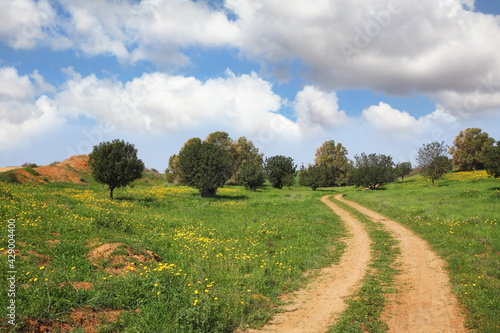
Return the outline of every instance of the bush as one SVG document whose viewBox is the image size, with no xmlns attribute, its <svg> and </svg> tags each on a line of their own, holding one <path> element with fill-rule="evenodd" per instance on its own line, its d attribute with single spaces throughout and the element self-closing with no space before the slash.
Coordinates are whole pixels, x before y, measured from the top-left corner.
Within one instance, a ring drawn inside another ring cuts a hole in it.
<svg viewBox="0 0 500 333">
<path fill-rule="evenodd" d="M 17 184 L 21 183 L 17 176 L 15 172 L 11 171 L 8 172 L 0 173 L 0 181 L 2 181 L 13 184 Z"/>
</svg>

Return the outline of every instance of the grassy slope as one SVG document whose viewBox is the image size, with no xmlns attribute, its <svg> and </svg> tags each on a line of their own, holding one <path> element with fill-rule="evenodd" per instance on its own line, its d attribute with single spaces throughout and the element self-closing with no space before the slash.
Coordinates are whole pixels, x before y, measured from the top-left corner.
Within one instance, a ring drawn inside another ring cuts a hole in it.
<svg viewBox="0 0 500 333">
<path fill-rule="evenodd" d="M 387 185 L 385 190 L 370 191 L 354 190 L 347 193 L 347 198 L 367 206 L 405 225 L 416 232 L 429 242 L 434 250 L 448 262 L 453 289 L 466 310 L 468 328 L 478 332 L 500 332 L 500 229 L 498 224 L 500 220 L 500 181 L 487 178 L 483 172 L 472 173 L 456 173 L 448 175 L 446 180 L 437 181 L 434 187 L 421 178 L 415 178 L 405 182 Z"/>
<path fill-rule="evenodd" d="M 147 181 L 137 181 L 134 186 L 115 190 L 115 200 L 109 201 L 107 188 L 88 179 L 88 185 L 65 184 L 25 185 L 0 183 L 0 248 L 7 248 L 7 219 L 16 218 L 16 256 L 15 267 L 17 271 L 16 312 L 19 331 L 26 331 L 28 319 L 50 326 L 57 322 L 72 322 L 67 313 L 88 306 L 95 309 L 124 309 L 118 320 L 106 328 L 120 331 L 191 332 L 230 331 L 237 327 L 253 326 L 269 319 L 279 301 L 278 295 L 295 289 L 306 281 L 302 272 L 330 264 L 340 256 L 344 245 L 338 239 L 344 235 L 343 225 L 318 198 L 325 193 L 317 193 L 304 188 L 276 190 L 268 187 L 258 192 L 247 191 L 240 187 L 221 188 L 217 198 L 202 199 L 191 188 L 166 186 L 152 178 Z M 124 244 L 116 249 L 114 255 L 124 255 L 123 263 L 103 258 L 97 266 L 87 256 L 93 245 L 118 242 Z M 147 256 L 146 249 L 161 256 L 161 263 L 141 262 L 127 255 L 127 249 Z M 70 285 L 75 282 L 91 282 L 92 290 L 75 289 Z M 129 272 L 123 276 L 102 271 L 104 267 L 120 269 Z M 0 304 L 8 304 L 7 293 L 1 292 Z M 4 267 L 0 272 L 3 287 L 7 277 Z M 6 318 L 2 315 L 0 326 L 6 326 Z M 5 266 L 7 257 L 2 255 Z"/>
</svg>

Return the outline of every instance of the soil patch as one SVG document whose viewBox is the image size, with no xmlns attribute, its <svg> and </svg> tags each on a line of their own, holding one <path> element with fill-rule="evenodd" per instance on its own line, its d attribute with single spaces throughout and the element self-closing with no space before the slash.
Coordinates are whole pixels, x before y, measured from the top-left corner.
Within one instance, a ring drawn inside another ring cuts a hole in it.
<svg viewBox="0 0 500 333">
<path fill-rule="evenodd" d="M 37 333 L 60 332 L 68 332 L 73 330 L 77 327 L 83 328 L 86 333 L 94 333 L 98 332 L 97 327 L 99 325 L 110 323 L 116 320 L 123 311 L 121 310 L 117 310 L 107 309 L 97 310 L 90 308 L 83 308 L 79 309 L 75 309 L 69 313 L 69 317 L 67 322 L 38 319 L 32 319 L 28 320 L 29 332 Z"/>
<path fill-rule="evenodd" d="M 130 270 L 127 269 L 128 264 L 135 262 L 139 262 L 143 263 L 157 261 L 155 262 L 160 262 L 161 258 L 156 254 L 148 250 L 144 250 L 140 253 L 135 253 L 131 247 L 127 247 L 120 243 L 106 243 L 93 248 L 88 254 L 88 258 L 94 265 L 111 274 L 123 275 Z M 103 260 L 107 262 L 106 268 L 102 268 L 101 264 Z"/>
</svg>

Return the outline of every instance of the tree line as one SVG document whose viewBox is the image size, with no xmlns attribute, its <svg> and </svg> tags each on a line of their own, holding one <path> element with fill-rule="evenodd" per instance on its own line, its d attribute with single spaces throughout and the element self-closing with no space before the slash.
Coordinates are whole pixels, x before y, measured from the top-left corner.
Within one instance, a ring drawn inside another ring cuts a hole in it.
<svg viewBox="0 0 500 333">
<path fill-rule="evenodd" d="M 266 179 L 276 188 L 290 187 L 295 184 L 297 173 L 299 184 L 315 190 L 319 187 L 326 187 L 346 185 L 376 189 L 399 178 L 404 182 L 404 178 L 412 172 L 413 168 L 410 162 L 394 163 L 391 156 L 382 154 L 364 154 L 356 155 L 353 160 L 347 159 L 348 151 L 343 145 L 332 140 L 326 141 L 316 150 L 314 162 L 306 167 L 302 165 L 299 171 L 291 157 L 278 155 L 265 158 L 252 141 L 243 136 L 233 141 L 227 132 L 218 131 L 209 134 L 205 139 L 191 138 L 181 147 L 179 153 L 171 156 L 164 174 L 168 183 L 188 185 L 198 189 L 202 197 L 215 196 L 218 188 L 225 185 L 241 185 L 250 190 L 255 190 L 264 184 Z M 418 151 L 416 171 L 430 179 L 432 184 L 455 166 L 459 170 L 467 171 L 486 169 L 491 176 L 500 177 L 500 144 L 479 128 L 468 128 L 458 134 L 450 148 L 442 142 L 433 142 L 422 145 Z M 137 158 L 137 151 L 132 144 L 119 140 L 97 144 L 89 156 L 89 163 L 94 178 L 99 182 L 109 186 L 111 199 L 115 188 L 125 186 L 132 181 L 141 177 L 144 166 L 143 162 Z"/>
</svg>

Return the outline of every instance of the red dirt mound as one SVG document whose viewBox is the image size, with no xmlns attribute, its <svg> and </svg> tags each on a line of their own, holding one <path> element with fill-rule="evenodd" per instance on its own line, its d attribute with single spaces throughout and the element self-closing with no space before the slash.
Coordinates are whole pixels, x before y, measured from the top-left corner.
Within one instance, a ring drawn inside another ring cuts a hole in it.
<svg viewBox="0 0 500 333">
<path fill-rule="evenodd" d="M 33 169 L 40 174 L 36 176 L 22 169 L 15 171 L 19 176 L 20 181 L 23 183 L 45 183 L 45 179 L 51 182 L 64 182 L 81 183 L 82 178 L 80 174 L 82 172 L 90 173 L 90 168 L 88 162 L 88 155 L 75 155 L 60 163 L 35 168 Z"/>
</svg>

